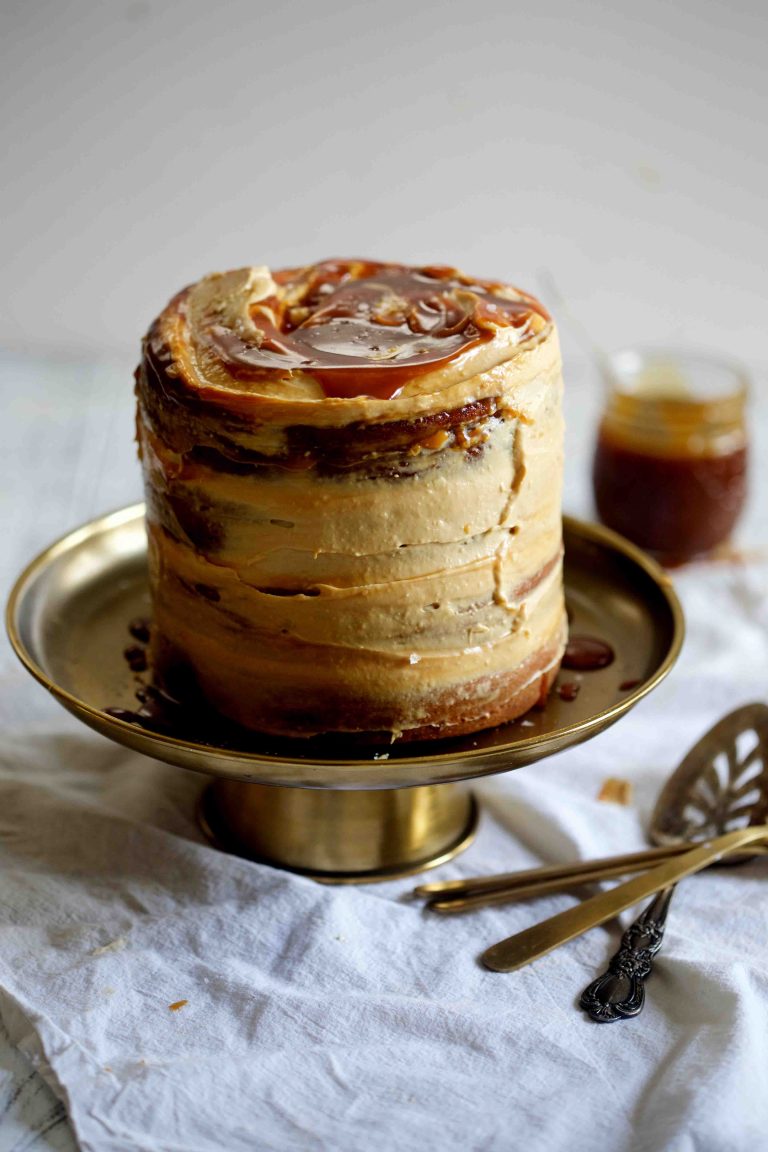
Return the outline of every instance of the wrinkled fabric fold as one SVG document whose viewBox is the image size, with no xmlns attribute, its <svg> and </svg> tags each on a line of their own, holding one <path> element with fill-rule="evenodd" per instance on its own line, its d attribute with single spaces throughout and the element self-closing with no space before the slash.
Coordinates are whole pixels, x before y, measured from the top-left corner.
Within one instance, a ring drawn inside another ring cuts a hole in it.
<svg viewBox="0 0 768 1152">
<path fill-rule="evenodd" d="M 640 1018 L 608 1027 L 593 1024 L 577 1009 L 577 997 L 617 947 L 621 926 L 605 925 L 516 974 L 491 974 L 476 962 L 484 947 L 574 902 L 572 893 L 447 919 L 428 915 L 407 896 L 416 880 L 336 889 L 218 852 L 206 845 L 195 823 L 195 802 L 204 782 L 192 774 L 146 760 L 84 732 L 64 734 L 64 720 L 46 736 L 20 732 L 6 740 L 0 756 L 0 850 L 4 886 L 0 928 L 0 1016 L 14 1039 L 65 1103 L 80 1146 L 88 1152 L 212 1152 L 259 1148 L 437 1152 L 538 1147 L 557 1152 L 603 1148 L 616 1152 L 714 1152 L 759 1148 L 768 1125 L 768 983 L 764 958 L 768 928 L 765 863 L 711 870 L 680 885 Z M 447 879 L 639 849 L 656 794 L 683 754 L 717 717 L 750 699 L 768 696 L 766 566 L 694 567 L 675 577 L 688 619 L 688 641 L 674 675 L 614 727 L 585 744 L 515 773 L 475 782 L 484 815 L 475 845 L 435 875 Z M 617 774 L 634 785 L 628 807 L 596 800 L 603 780 Z"/>
</svg>

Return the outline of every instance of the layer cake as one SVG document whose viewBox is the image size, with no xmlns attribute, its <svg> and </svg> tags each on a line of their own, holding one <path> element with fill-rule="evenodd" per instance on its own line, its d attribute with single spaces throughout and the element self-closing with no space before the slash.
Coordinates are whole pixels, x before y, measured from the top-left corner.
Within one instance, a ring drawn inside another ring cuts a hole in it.
<svg viewBox="0 0 768 1152">
<path fill-rule="evenodd" d="M 336 260 L 277 272 L 258 266 L 206 277 L 177 295 L 150 328 L 137 374 L 138 436 L 145 481 L 153 619 L 152 660 L 157 679 L 191 684 L 220 714 L 250 729 L 289 736 L 342 732 L 411 740 L 462 734 L 513 719 L 544 699 L 559 667 L 567 633 L 562 584 L 561 495 L 562 461 L 561 369 L 556 329 L 541 303 L 509 285 L 475 279 L 445 266 L 417 268 L 359 260 Z"/>
</svg>

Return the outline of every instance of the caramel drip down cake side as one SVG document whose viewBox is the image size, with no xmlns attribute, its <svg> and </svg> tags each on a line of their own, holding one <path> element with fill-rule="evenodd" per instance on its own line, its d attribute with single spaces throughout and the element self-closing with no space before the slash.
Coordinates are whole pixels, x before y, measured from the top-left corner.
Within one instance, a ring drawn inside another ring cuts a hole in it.
<svg viewBox="0 0 768 1152">
<path fill-rule="evenodd" d="M 138 435 L 145 480 L 153 618 L 153 662 L 159 680 L 181 671 L 215 709 L 247 728 L 290 736 L 323 732 L 386 733 L 403 740 L 461 734 L 512 719 L 543 699 L 557 673 L 565 642 L 561 521 L 562 433 L 560 360 L 555 327 L 540 305 L 512 287 L 470 279 L 450 268 L 415 269 L 357 261 L 335 261 L 271 275 L 266 269 L 247 269 L 207 278 L 177 296 L 150 329 L 137 375 Z"/>
</svg>

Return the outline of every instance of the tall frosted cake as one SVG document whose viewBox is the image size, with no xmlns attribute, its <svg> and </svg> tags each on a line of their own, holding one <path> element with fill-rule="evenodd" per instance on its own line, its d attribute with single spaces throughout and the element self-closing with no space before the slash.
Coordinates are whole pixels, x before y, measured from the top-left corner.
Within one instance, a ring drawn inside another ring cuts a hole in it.
<svg viewBox="0 0 768 1152">
<path fill-rule="evenodd" d="M 174 298 L 149 330 L 137 374 L 138 436 L 145 480 L 153 620 L 152 659 L 158 680 L 180 673 L 220 714 L 252 730 L 294 736 L 338 732 L 420 739 L 463 734 L 515 718 L 545 698 L 559 666 L 567 634 L 562 582 L 561 495 L 562 461 L 561 370 L 556 330 L 537 300 L 508 285 L 475 279 L 451 268 L 335 260 L 283 271 L 252 267 L 206 277 Z"/>
</svg>

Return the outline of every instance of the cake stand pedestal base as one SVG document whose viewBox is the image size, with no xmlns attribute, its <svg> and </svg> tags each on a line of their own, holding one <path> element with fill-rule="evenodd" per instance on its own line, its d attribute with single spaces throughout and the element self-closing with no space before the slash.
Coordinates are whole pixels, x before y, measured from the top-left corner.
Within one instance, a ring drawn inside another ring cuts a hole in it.
<svg viewBox="0 0 768 1152">
<path fill-rule="evenodd" d="M 445 862 L 464 849 L 473 839 L 477 823 L 477 806 L 471 793 L 459 783 L 373 790 L 323 790 L 264 785 L 229 779 L 216 779 L 202 794 L 198 819 L 205 833 L 217 846 L 241 856 L 300 873 L 328 883 L 365 883 L 413 874 Z"/>
</svg>

